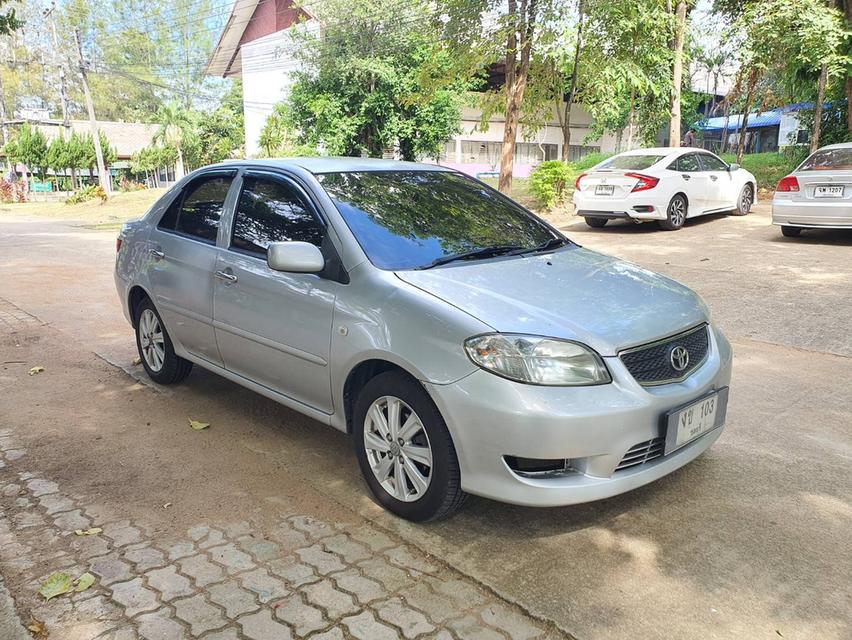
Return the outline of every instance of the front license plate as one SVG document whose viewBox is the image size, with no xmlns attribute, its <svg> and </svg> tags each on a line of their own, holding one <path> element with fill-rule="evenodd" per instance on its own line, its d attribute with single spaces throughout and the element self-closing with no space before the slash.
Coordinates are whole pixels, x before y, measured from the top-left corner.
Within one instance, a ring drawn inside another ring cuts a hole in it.
<svg viewBox="0 0 852 640">
<path fill-rule="evenodd" d="M 665 453 L 666 455 L 720 426 L 724 423 L 728 397 L 728 388 L 724 387 L 705 396 L 699 400 L 674 410 L 666 414 L 667 427 Z"/>
<path fill-rule="evenodd" d="M 815 190 L 815 197 L 822 198 L 842 198 L 844 190 L 843 186 L 818 186 Z"/>
<path fill-rule="evenodd" d="M 614 194 L 614 185 L 597 185 L 595 188 L 595 194 L 598 195 L 610 196 Z"/>
</svg>

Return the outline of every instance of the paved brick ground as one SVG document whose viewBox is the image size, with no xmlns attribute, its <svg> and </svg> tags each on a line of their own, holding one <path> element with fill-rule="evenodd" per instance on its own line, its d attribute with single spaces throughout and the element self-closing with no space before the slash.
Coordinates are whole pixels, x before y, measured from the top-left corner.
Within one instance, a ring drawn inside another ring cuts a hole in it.
<svg viewBox="0 0 852 640">
<path fill-rule="evenodd" d="M 318 520 L 306 514 L 283 512 L 276 525 L 259 530 L 252 522 L 213 518 L 183 532 L 155 532 L 146 522 L 118 518 L 102 500 L 95 505 L 89 498 L 64 492 L 59 483 L 40 472 L 38 461 L 30 456 L 13 430 L 0 425 L 0 566 L 22 619 L 35 618 L 46 623 L 50 638 L 65 640 L 174 640 L 185 638 L 212 640 L 288 640 L 294 638 L 381 640 L 398 638 L 483 639 L 548 639 L 562 637 L 557 631 L 533 619 L 463 575 L 365 521 L 348 524 Z M 8 354 L 39 325 L 36 319 L 0 299 L 0 336 Z M 87 591 L 45 601 L 36 593 L 46 577 L 57 570 L 76 577 L 88 570 L 98 578 Z M 76 529 L 102 528 L 96 535 L 75 535 Z"/>
</svg>

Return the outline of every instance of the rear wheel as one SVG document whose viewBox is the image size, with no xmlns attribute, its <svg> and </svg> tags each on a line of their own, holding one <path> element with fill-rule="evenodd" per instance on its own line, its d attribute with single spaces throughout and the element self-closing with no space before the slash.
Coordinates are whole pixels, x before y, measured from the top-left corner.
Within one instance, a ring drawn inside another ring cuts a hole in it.
<svg viewBox="0 0 852 640">
<path fill-rule="evenodd" d="M 148 376 L 155 382 L 166 385 L 178 383 L 188 376 L 192 368 L 192 363 L 176 355 L 173 344 L 153 303 L 149 298 L 145 298 L 138 305 L 135 311 L 136 339 L 138 352 L 143 366 Z"/>
<path fill-rule="evenodd" d="M 607 218 L 599 217 L 588 216 L 584 218 L 586 223 L 589 227 L 596 228 L 603 228 L 607 224 L 608 220 Z"/>
<path fill-rule="evenodd" d="M 800 236 L 802 228 L 798 227 L 788 226 L 782 226 L 781 228 L 782 236 L 787 237 L 795 238 Z"/>
<path fill-rule="evenodd" d="M 740 193 L 737 203 L 737 208 L 732 211 L 733 215 L 747 215 L 750 211 L 754 202 L 754 191 L 751 184 L 745 184 Z"/>
<path fill-rule="evenodd" d="M 369 381 L 360 392 L 354 406 L 353 419 L 356 452 L 361 471 L 376 500 L 385 508 L 403 518 L 414 521 L 428 521 L 448 516 L 459 508 L 465 499 L 460 483 L 460 469 L 451 436 L 437 408 L 418 382 L 400 373 L 391 371 L 379 375 Z"/>
<path fill-rule="evenodd" d="M 659 225 L 666 230 L 677 230 L 683 227 L 686 218 L 687 204 L 685 197 L 679 193 L 673 197 L 667 208 L 667 216 L 665 220 L 659 221 Z"/>
</svg>

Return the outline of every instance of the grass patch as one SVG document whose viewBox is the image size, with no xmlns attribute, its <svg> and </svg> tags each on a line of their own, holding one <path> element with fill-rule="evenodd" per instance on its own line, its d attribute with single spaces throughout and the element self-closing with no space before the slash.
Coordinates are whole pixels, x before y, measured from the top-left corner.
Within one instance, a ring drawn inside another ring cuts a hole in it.
<svg viewBox="0 0 852 640">
<path fill-rule="evenodd" d="M 741 166 L 755 176 L 759 190 L 768 191 L 773 191 L 779 180 L 793 171 L 802 160 L 801 155 L 790 153 L 768 153 L 748 154 L 743 156 Z M 722 158 L 729 163 L 735 162 L 735 154 L 722 154 Z"/>
<path fill-rule="evenodd" d="M 70 205 L 61 201 L 0 204 L 0 217 L 7 215 L 29 217 L 76 220 L 82 222 L 84 227 L 105 230 L 119 229 L 122 223 L 130 219 L 137 218 L 144 214 L 159 197 L 165 193 L 165 189 L 148 189 L 132 192 L 117 192 L 106 203 L 96 199 L 82 203 Z"/>
</svg>

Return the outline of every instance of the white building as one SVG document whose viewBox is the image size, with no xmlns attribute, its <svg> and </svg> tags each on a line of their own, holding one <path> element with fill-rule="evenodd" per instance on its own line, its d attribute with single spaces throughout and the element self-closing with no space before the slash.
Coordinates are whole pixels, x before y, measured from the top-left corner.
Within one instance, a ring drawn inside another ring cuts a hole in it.
<svg viewBox="0 0 852 640">
<path fill-rule="evenodd" d="M 205 73 L 226 77 L 241 77 L 243 82 L 246 152 L 247 156 L 257 156 L 261 151 L 258 141 L 262 129 L 275 104 L 285 99 L 292 80 L 292 73 L 300 65 L 294 54 L 290 28 L 320 29 L 317 23 L 304 9 L 296 9 L 290 0 L 236 0 L 229 19 L 209 60 Z M 503 133 L 503 117 L 498 115 L 493 116 L 486 131 L 480 127 L 480 111 L 466 108 L 462 112 L 461 133 L 446 145 L 438 160 L 443 164 L 455 167 L 470 174 L 499 172 L 500 149 Z M 562 134 L 554 111 L 552 121 L 527 139 L 522 127 L 519 132 L 513 175 L 524 178 L 539 161 L 561 158 Z M 577 158 L 591 151 L 615 152 L 616 136 L 608 135 L 588 145 L 583 144 L 591 123 L 590 115 L 579 105 L 575 105 L 572 115 L 571 158 Z M 303 27 L 293 27 L 303 20 L 307 21 Z"/>
</svg>

